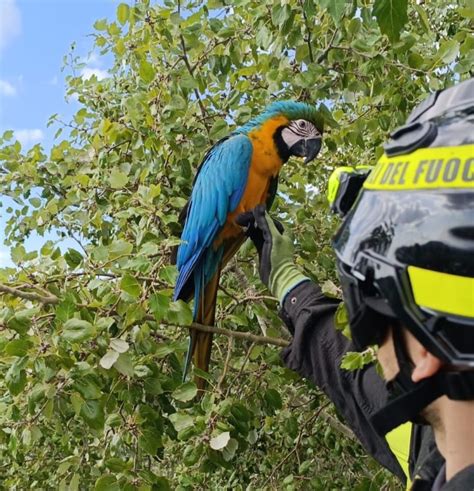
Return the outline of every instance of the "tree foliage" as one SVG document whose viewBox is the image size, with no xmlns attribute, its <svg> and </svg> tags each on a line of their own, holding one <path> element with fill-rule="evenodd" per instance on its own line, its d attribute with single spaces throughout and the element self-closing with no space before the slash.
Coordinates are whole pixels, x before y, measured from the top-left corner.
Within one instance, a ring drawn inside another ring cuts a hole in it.
<svg viewBox="0 0 474 491">
<path fill-rule="evenodd" d="M 208 147 L 238 124 L 244 123 L 274 98 L 289 98 L 319 103 L 326 119 L 325 149 L 311 166 L 292 160 L 283 169 L 274 210 L 296 235 L 299 265 L 331 294 L 339 294 L 329 239 L 338 223 L 330 215 L 323 195 L 329 173 L 336 166 L 376 162 L 388 132 L 402 123 L 413 106 L 427 93 L 473 74 L 472 8 L 446 1 L 414 3 L 404 0 L 348 1 L 306 0 L 166 1 L 159 5 L 140 0 L 133 5 L 119 4 L 116 20 L 95 22 L 92 48 L 113 61 L 107 79 L 80 77 L 81 57 L 72 50 L 66 60 L 68 97 L 75 97 L 81 106 L 70 123 L 55 115 L 49 120 L 57 129 L 55 145 L 47 152 L 39 144 L 25 152 L 7 131 L 0 140 L 0 195 L 13 199 L 16 206 L 1 211 L 9 215 L 6 233 L 15 267 L 0 269 L 0 481 L 9 489 L 243 489 L 329 489 L 378 489 L 397 486 L 362 450 L 321 393 L 281 365 L 278 349 L 290 339 L 276 314 L 277 304 L 257 280 L 253 249 L 248 244 L 226 269 L 218 297 L 217 328 L 208 392 L 198 400 L 194 383 L 180 381 L 191 316 L 190 306 L 171 298 L 176 271 L 168 259 L 179 234 L 178 215 L 189 196 L 193 174 Z M 75 241 L 78 246 L 64 251 L 51 240 L 38 250 L 26 251 L 23 242 L 34 230 L 41 235 L 52 230 Z"/>
</svg>

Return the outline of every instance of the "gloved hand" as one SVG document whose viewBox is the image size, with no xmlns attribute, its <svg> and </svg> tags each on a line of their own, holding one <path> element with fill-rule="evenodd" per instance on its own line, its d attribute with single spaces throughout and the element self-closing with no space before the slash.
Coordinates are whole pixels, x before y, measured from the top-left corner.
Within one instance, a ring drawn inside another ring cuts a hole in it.
<svg viewBox="0 0 474 491">
<path fill-rule="evenodd" d="M 294 247 L 290 237 L 284 231 L 281 223 L 271 218 L 268 214 L 264 205 L 258 205 L 253 211 L 244 213 L 237 216 L 236 221 L 239 225 L 246 228 L 246 232 L 256 247 L 259 257 L 259 272 L 261 280 L 269 289 L 272 294 L 282 303 L 288 292 L 301 283 L 309 279 L 302 274 L 293 262 Z"/>
</svg>

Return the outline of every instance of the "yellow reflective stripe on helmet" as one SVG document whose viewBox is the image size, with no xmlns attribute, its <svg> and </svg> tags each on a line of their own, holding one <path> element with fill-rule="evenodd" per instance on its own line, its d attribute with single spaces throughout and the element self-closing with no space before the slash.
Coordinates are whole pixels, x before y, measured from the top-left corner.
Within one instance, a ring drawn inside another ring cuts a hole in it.
<svg viewBox="0 0 474 491">
<path fill-rule="evenodd" d="M 357 171 L 362 171 L 371 169 L 374 166 L 364 165 L 360 165 L 355 167 L 344 166 L 338 167 L 334 170 L 330 176 L 328 181 L 327 198 L 330 205 L 332 205 L 336 199 L 339 190 L 340 184 L 340 176 L 345 173 L 352 174 L 357 173 Z"/>
<path fill-rule="evenodd" d="M 365 182 L 363 188 L 373 190 L 399 190 L 422 189 L 455 188 L 474 189 L 474 144 L 462 145 L 464 146 L 426 148 L 420 149 L 410 154 L 390 157 L 383 155 Z"/>
<path fill-rule="evenodd" d="M 460 276 L 428 270 L 412 266 L 408 266 L 408 273 L 415 301 L 420 306 L 432 309 L 436 311 L 474 318 L 474 278 Z"/>
<path fill-rule="evenodd" d="M 407 479 L 407 489 L 411 487 L 409 472 L 409 464 L 410 448 L 412 428 L 412 423 L 408 422 L 399 426 L 390 432 L 386 434 L 385 438 L 391 451 L 395 456 L 403 471 Z"/>
<path fill-rule="evenodd" d="M 345 172 L 353 172 L 354 170 L 353 168 L 346 166 L 342 166 L 335 169 L 332 173 L 328 181 L 327 199 L 330 205 L 335 201 L 339 189 L 340 183 L 340 175 Z"/>
</svg>

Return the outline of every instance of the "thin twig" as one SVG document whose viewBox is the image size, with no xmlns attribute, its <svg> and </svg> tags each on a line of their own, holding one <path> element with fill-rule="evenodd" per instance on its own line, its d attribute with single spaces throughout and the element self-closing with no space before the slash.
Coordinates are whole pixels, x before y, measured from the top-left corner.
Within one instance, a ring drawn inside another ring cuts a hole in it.
<svg viewBox="0 0 474 491">
<path fill-rule="evenodd" d="M 217 385 L 217 391 L 221 393 L 221 388 L 224 382 L 229 366 L 231 359 L 233 344 L 233 338 L 229 336 L 228 341 L 228 346 L 227 353 L 222 373 Z"/>
<path fill-rule="evenodd" d="M 311 62 L 314 63 L 314 57 L 311 42 L 311 31 L 309 26 L 309 22 L 304 7 L 303 2 L 304 1 L 300 0 L 300 4 L 302 11 L 306 29 L 306 40 L 308 48 L 309 56 Z"/>
<path fill-rule="evenodd" d="M 194 72 L 193 68 L 190 63 L 188 56 L 184 38 L 182 34 L 180 34 L 180 42 L 183 53 L 182 58 L 187 68 L 190 75 L 194 78 Z M 207 112 L 202 101 L 199 91 L 196 88 L 193 90 L 201 112 L 203 118 L 207 116 Z M 204 122 L 204 126 L 209 134 L 209 130 L 208 125 Z"/>
<path fill-rule="evenodd" d="M 229 384 L 226 395 L 227 398 L 229 396 L 231 387 L 232 387 L 235 382 L 241 375 L 247 362 L 250 357 L 251 352 L 253 349 L 255 343 L 252 343 L 247 352 L 244 360 L 240 369 L 238 373 L 234 378 Z"/>
<path fill-rule="evenodd" d="M 327 421 L 331 427 L 337 431 L 353 441 L 358 441 L 353 432 L 345 425 L 338 420 L 338 419 L 324 411 L 321 413 L 321 417 Z"/>
<path fill-rule="evenodd" d="M 339 29 L 335 29 L 331 38 L 327 46 L 318 58 L 317 57 L 316 63 L 319 64 L 323 61 L 325 60 L 328 55 L 330 50 L 333 48 L 333 44 L 332 44 L 337 34 L 338 30 Z"/>
<path fill-rule="evenodd" d="M 330 403 L 331 402 L 327 402 L 319 408 L 317 412 L 309 417 L 304 423 L 298 435 L 297 440 L 293 449 L 274 467 L 272 472 L 266 482 L 265 482 L 263 487 L 265 488 L 267 484 L 271 481 L 276 472 L 291 456 L 293 454 L 297 451 L 301 442 L 302 437 L 305 430 L 308 425 L 313 422 Z"/>
</svg>

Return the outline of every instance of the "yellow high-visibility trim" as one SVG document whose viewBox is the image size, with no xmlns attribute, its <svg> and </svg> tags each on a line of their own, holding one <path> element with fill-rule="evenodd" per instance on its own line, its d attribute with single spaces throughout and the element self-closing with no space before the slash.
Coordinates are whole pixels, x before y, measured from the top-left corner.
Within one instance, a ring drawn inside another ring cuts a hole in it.
<svg viewBox="0 0 474 491">
<path fill-rule="evenodd" d="M 474 278 L 455 275 L 433 271 L 412 266 L 408 266 L 408 273 L 415 301 L 420 306 L 432 309 L 436 311 L 467 317 L 474 318 Z"/>
<path fill-rule="evenodd" d="M 455 147 L 440 147 L 420 149 L 410 154 L 390 157 L 383 155 L 365 182 L 363 188 L 371 190 L 404 190 L 457 188 L 466 189 L 474 189 L 474 143 Z"/>
<path fill-rule="evenodd" d="M 354 172 L 354 168 L 346 166 L 342 166 L 335 169 L 332 173 L 328 181 L 327 199 L 330 205 L 335 201 L 339 189 L 340 183 L 340 174 L 347 172 Z"/>
<path fill-rule="evenodd" d="M 390 432 L 386 434 L 385 438 L 391 451 L 395 456 L 403 471 L 407 479 L 407 490 L 410 489 L 411 483 L 409 473 L 409 461 L 412 427 L 412 423 L 408 422 L 399 426 Z"/>
<path fill-rule="evenodd" d="M 328 181 L 327 198 L 330 205 L 332 205 L 336 199 L 339 191 L 340 185 L 341 174 L 353 174 L 359 171 L 367 170 L 373 168 L 373 166 L 365 165 L 360 165 L 355 167 L 345 166 L 338 167 L 334 170 L 330 176 Z"/>
</svg>

